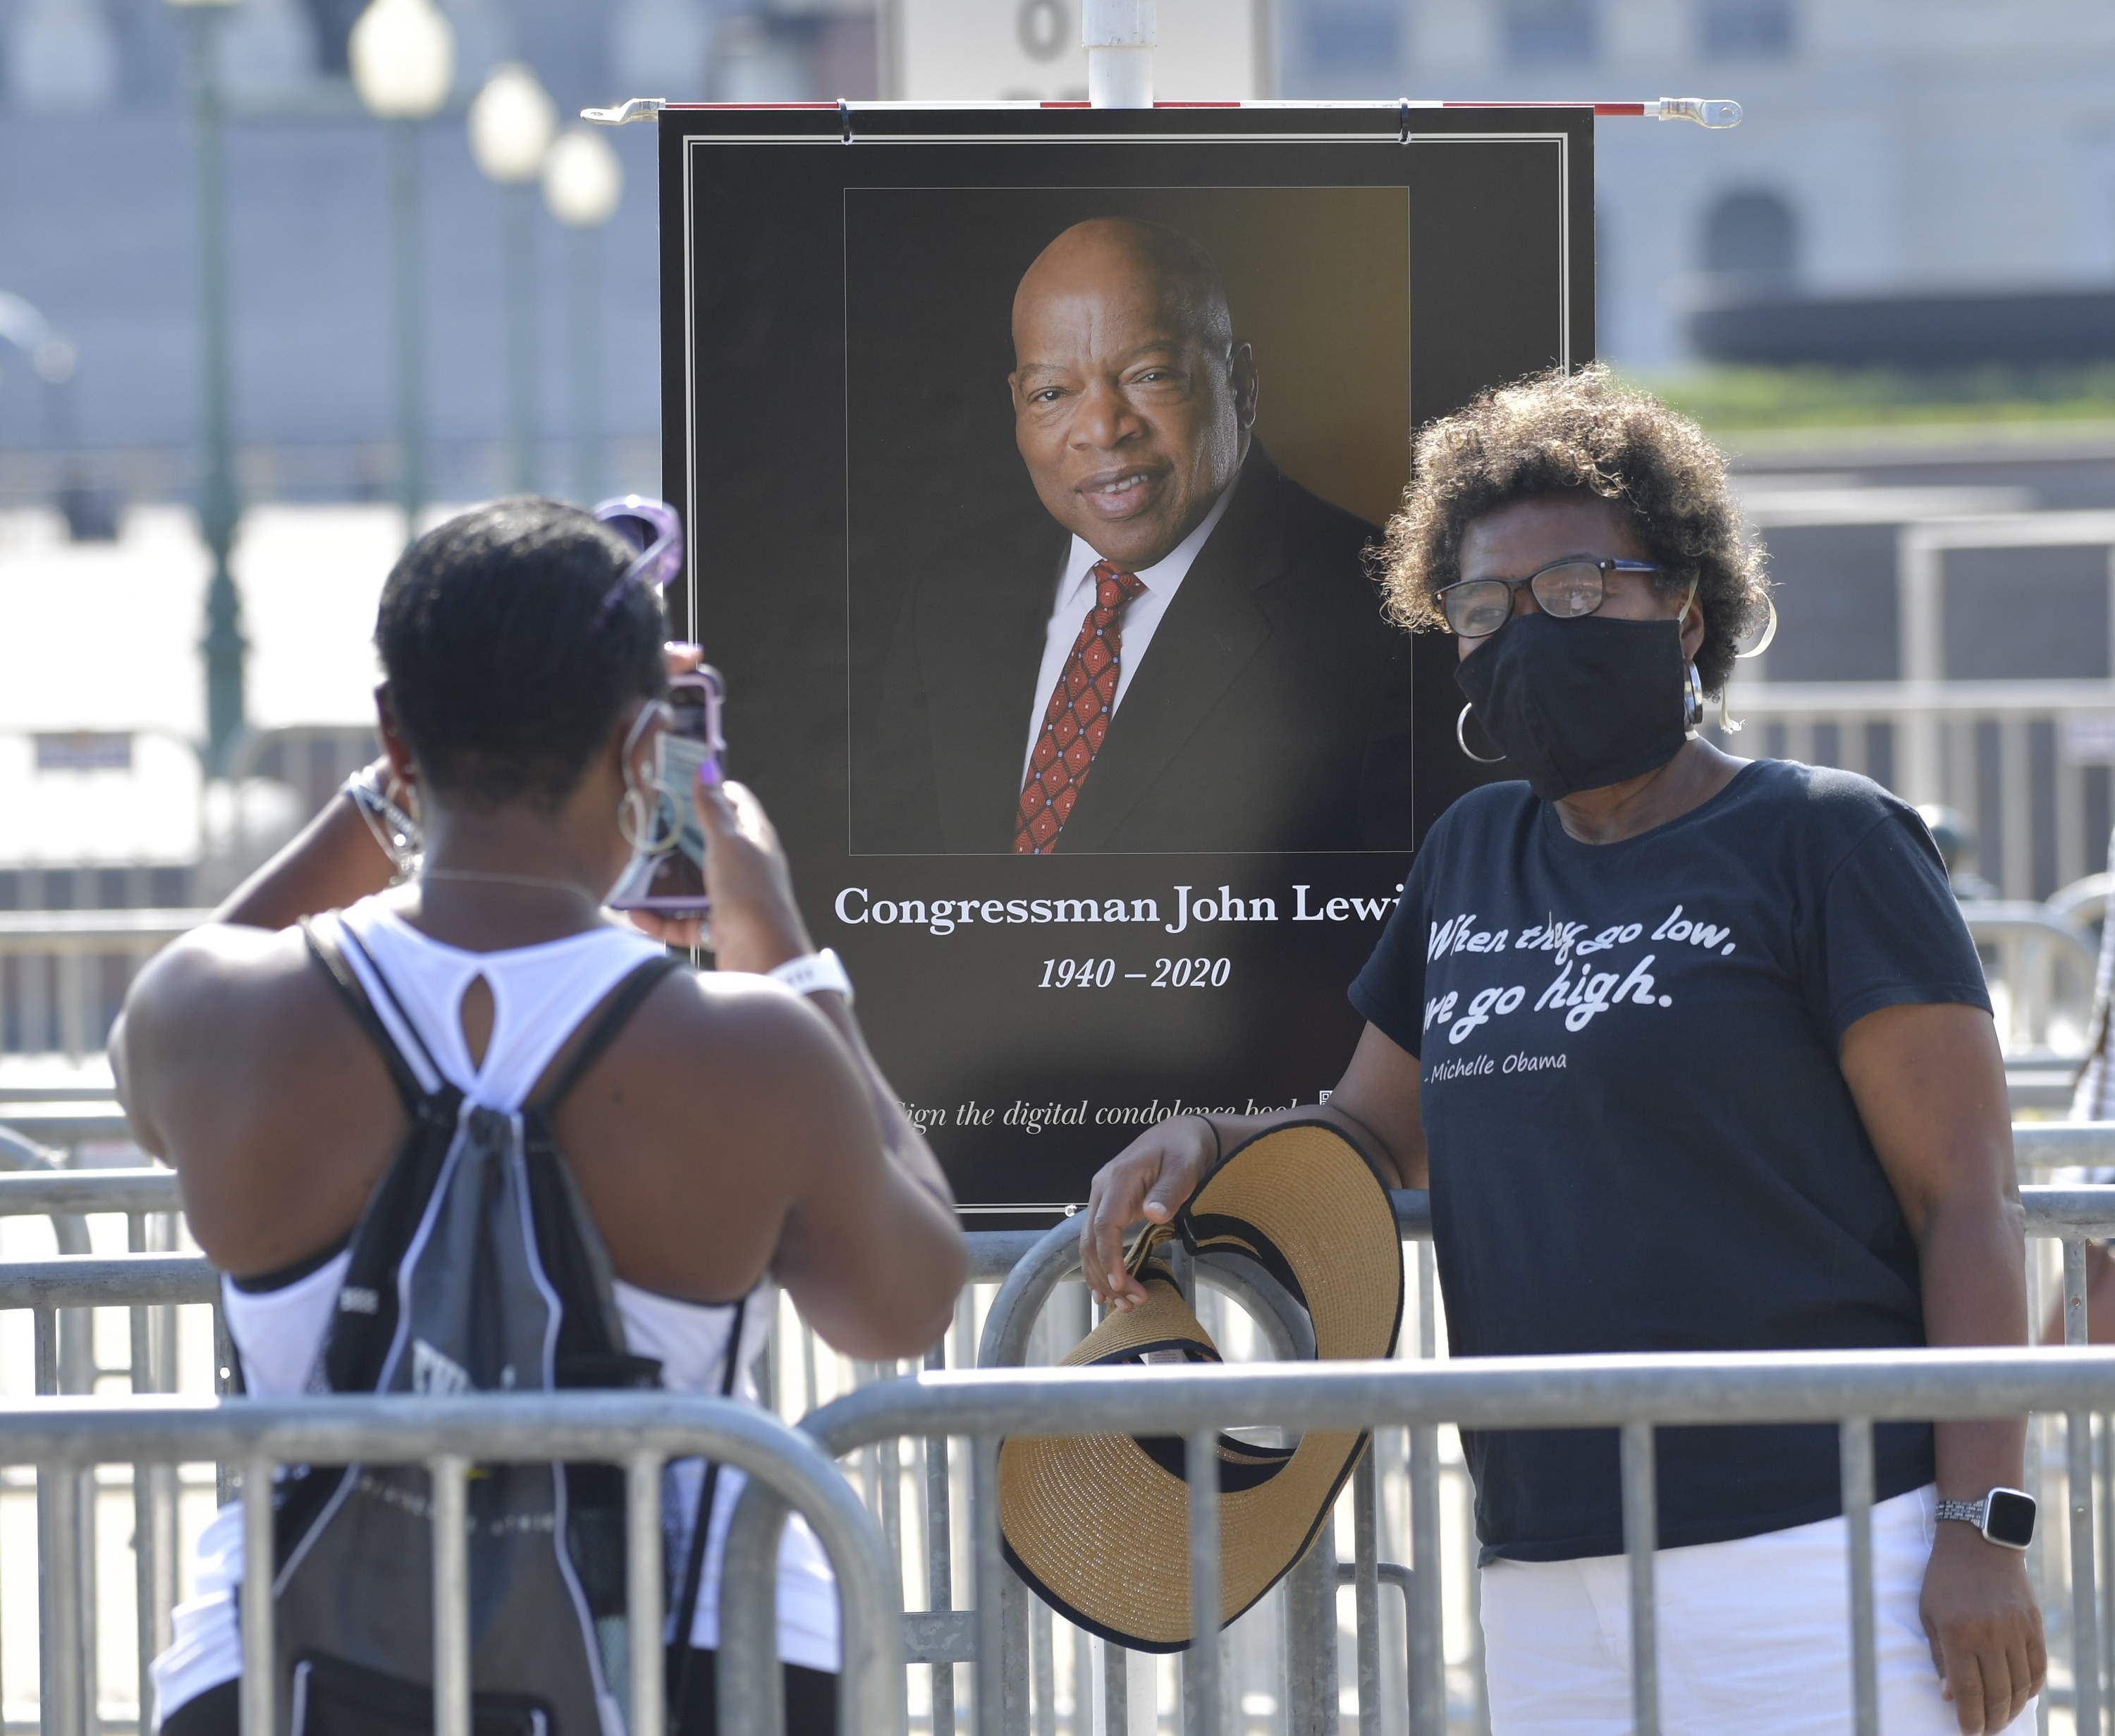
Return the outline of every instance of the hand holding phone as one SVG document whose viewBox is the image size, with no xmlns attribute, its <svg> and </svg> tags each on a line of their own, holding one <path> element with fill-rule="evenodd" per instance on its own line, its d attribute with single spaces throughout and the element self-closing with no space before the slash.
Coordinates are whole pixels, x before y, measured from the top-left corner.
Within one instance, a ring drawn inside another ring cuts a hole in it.
<svg viewBox="0 0 2115 1736">
<path fill-rule="evenodd" d="M 690 795 L 692 786 L 701 779 L 717 784 L 723 775 L 725 745 L 721 725 L 725 687 L 716 669 L 704 665 L 671 677 L 667 700 L 672 719 L 656 742 L 654 812 L 650 835 L 635 842 L 633 857 L 606 902 L 612 909 L 645 911 L 667 917 L 694 918 L 706 915 L 711 908 L 704 883 L 705 838 Z"/>
</svg>

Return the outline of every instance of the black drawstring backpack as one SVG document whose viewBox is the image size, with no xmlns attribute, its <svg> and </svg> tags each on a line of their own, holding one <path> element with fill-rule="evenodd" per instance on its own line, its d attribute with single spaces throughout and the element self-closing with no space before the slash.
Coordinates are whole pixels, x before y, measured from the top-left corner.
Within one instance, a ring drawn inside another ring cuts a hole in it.
<svg viewBox="0 0 2115 1736">
<path fill-rule="evenodd" d="M 626 1353 L 605 1250 L 552 1136 L 556 1109 L 677 960 L 647 960 L 621 982 L 550 1088 L 514 1115 L 469 1103 L 447 1080 L 424 1090 L 340 953 L 360 942 L 340 924 L 334 941 L 303 923 L 310 950 L 378 1050 L 413 1123 L 352 1234 L 348 1268 L 310 1386 L 329 1393 L 423 1394 L 658 1387 L 660 1364 Z M 624 1472 L 613 1465 L 540 1463 L 478 1466 L 467 1485 L 473 1736 L 623 1736 L 629 1697 Z M 422 1466 L 293 1467 L 275 1489 L 277 1696 L 282 1736 L 424 1736 L 432 1730 L 433 1612 L 429 1480 Z M 686 1656 L 703 1555 L 692 1548 L 674 1632 Z M 737 1311 L 727 1344 L 723 1392 L 732 1392 L 743 1322 Z M 695 1532 L 702 1543 L 715 1478 L 708 1467 Z M 391 997 L 400 1024 L 435 1077 L 443 1077 Z"/>
</svg>

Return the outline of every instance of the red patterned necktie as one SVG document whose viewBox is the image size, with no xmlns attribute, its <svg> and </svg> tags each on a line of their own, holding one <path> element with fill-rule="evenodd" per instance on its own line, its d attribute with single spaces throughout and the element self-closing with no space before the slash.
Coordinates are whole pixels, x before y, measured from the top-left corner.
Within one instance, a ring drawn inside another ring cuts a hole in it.
<svg viewBox="0 0 2115 1736">
<path fill-rule="evenodd" d="M 1135 576 L 1101 560 L 1091 570 L 1096 595 L 1050 697 L 1019 801 L 1014 853 L 1041 854 L 1053 850 L 1106 735 L 1119 679 L 1121 647 L 1119 618 L 1126 604 L 1145 589 Z"/>
</svg>

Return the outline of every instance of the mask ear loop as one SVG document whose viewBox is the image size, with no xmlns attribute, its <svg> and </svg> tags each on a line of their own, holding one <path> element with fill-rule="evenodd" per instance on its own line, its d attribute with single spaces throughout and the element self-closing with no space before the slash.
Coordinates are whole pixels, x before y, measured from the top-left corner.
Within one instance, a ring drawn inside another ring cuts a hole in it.
<svg viewBox="0 0 2115 1736">
<path fill-rule="evenodd" d="M 673 847 L 681 831 L 680 821 L 671 825 L 664 837 L 654 839 L 652 829 L 663 806 L 658 788 L 651 797 L 639 786 L 632 770 L 631 755 L 648 723 L 659 713 L 665 717 L 668 707 L 658 700 L 641 708 L 626 736 L 621 754 L 621 769 L 626 788 L 618 804 L 617 821 L 619 831 L 627 845 L 641 855 L 660 855 Z"/>
<path fill-rule="evenodd" d="M 1458 746 L 1465 755 L 1478 764 L 1492 765 L 1502 763 L 1506 756 L 1503 753 L 1491 756 L 1477 755 L 1468 745 L 1466 739 L 1466 723 L 1472 710 L 1471 704 L 1465 703 L 1457 719 L 1456 731 Z"/>
<path fill-rule="evenodd" d="M 1750 649 L 1735 653 L 1736 660 L 1746 660 L 1759 656 L 1770 647 L 1778 630 L 1779 618 L 1773 598 L 1766 594 L 1765 600 L 1769 618 L 1761 638 Z M 1744 728 L 1741 721 L 1731 718 L 1728 713 L 1725 691 L 1723 687 L 1719 698 L 1720 727 L 1727 733 L 1737 733 Z"/>
</svg>

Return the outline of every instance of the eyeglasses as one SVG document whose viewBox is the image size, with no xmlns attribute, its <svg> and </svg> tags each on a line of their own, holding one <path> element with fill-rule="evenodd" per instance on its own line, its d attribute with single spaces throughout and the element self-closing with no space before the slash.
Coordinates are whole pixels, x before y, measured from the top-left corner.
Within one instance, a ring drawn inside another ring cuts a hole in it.
<svg viewBox="0 0 2115 1736">
<path fill-rule="evenodd" d="M 599 627 L 617 606 L 630 587 L 638 582 L 663 590 L 679 573 L 682 563 L 681 525 L 675 509 L 667 503 L 633 494 L 604 501 L 593 509 L 593 517 L 608 525 L 640 552 L 621 576 L 609 587 L 603 599 L 594 624 Z"/>
<path fill-rule="evenodd" d="M 1610 576 L 1619 572 L 1657 574 L 1665 570 L 1657 563 L 1614 558 L 1595 560 L 1574 557 L 1550 564 L 1521 579 L 1481 578 L 1461 581 L 1442 588 L 1435 595 L 1449 628 L 1463 639 L 1489 636 L 1507 623 L 1513 612 L 1516 591 L 1528 588 L 1542 613 L 1559 618 L 1575 618 L 1595 613 L 1606 599 Z"/>
</svg>

